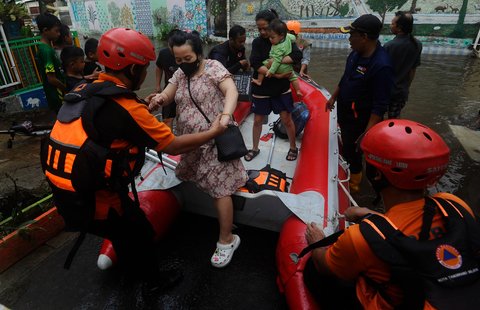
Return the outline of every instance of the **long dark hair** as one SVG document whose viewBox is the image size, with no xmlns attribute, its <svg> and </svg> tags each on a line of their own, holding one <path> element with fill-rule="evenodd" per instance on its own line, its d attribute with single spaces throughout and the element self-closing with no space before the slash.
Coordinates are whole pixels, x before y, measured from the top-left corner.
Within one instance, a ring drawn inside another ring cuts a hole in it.
<svg viewBox="0 0 480 310">
<path fill-rule="evenodd" d="M 276 19 L 280 18 L 279 17 L 278 13 L 273 9 L 267 9 L 259 12 L 257 14 L 255 18 L 255 21 L 262 19 L 268 22 L 269 24 L 272 20 Z"/>
<path fill-rule="evenodd" d="M 411 41 L 415 46 L 418 50 L 418 44 L 414 37 L 412 33 L 413 31 L 413 15 L 409 12 L 399 11 L 395 13 L 395 16 L 398 17 L 396 24 L 401 29 L 403 33 L 408 35 Z"/>
</svg>

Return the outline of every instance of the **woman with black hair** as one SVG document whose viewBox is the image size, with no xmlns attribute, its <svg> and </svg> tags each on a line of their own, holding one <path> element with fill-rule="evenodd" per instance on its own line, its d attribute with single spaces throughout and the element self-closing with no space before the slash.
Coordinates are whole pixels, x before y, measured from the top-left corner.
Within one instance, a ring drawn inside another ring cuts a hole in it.
<svg viewBox="0 0 480 310">
<path fill-rule="evenodd" d="M 235 84 L 230 73 L 221 63 L 215 60 L 203 58 L 202 49 L 202 42 L 199 36 L 193 33 L 177 32 L 168 41 L 180 69 L 175 72 L 164 90 L 152 98 L 149 106 L 150 110 L 169 104 L 175 100 L 177 107 L 176 115 L 178 135 L 207 131 L 210 126 L 206 117 L 212 122 L 216 117 L 220 117 L 220 123 L 226 127 L 232 120 L 232 115 L 236 107 L 238 94 Z M 240 236 L 232 234 L 233 220 L 233 204 L 231 196 L 239 188 L 245 184 L 248 178 L 244 167 L 240 159 L 218 162 L 218 154 L 213 139 L 210 142 L 195 150 L 183 154 L 176 170 L 177 177 L 182 180 L 194 182 L 196 186 L 213 198 L 215 208 L 217 209 L 220 231 L 217 247 L 211 259 L 211 264 L 215 267 L 221 268 L 229 264 L 234 253 L 240 243 Z"/>
<path fill-rule="evenodd" d="M 253 146 L 245 156 L 245 161 L 250 161 L 259 154 L 259 142 L 264 118 L 269 115 L 271 111 L 280 115 L 282 122 L 286 128 L 290 144 L 290 149 L 287 155 L 286 159 L 290 161 L 296 160 L 298 154 L 298 150 L 295 139 L 295 128 L 291 116 L 291 112 L 293 109 L 293 99 L 290 88 L 289 73 L 285 74 L 275 74 L 271 77 L 264 80 L 261 85 L 252 84 L 252 111 L 255 115 L 252 135 L 253 141 Z M 270 34 L 269 25 L 272 20 L 278 19 L 278 14 L 272 9 L 260 11 L 256 16 L 256 24 L 259 32 L 259 36 L 253 40 L 250 61 L 251 65 L 254 70 L 253 78 L 257 78 L 259 73 L 267 74 L 268 69 L 262 68 L 264 59 L 269 59 L 270 50 L 272 45 L 269 39 Z M 302 57 L 302 53 L 292 41 L 292 51 L 290 55 L 284 57 L 282 63 L 300 63 Z"/>
</svg>

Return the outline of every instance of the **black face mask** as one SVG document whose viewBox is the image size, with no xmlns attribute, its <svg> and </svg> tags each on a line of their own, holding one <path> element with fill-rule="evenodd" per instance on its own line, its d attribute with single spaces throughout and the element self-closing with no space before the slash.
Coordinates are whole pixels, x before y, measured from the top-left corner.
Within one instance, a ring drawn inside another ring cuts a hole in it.
<svg viewBox="0 0 480 310">
<path fill-rule="evenodd" d="M 186 63 L 184 62 L 179 65 L 180 68 L 184 73 L 187 77 L 191 77 L 194 73 L 198 71 L 200 63 L 200 61 L 197 56 L 197 58 L 194 62 L 188 63 Z"/>
<path fill-rule="evenodd" d="M 368 180 L 377 194 L 380 194 L 383 189 L 387 188 L 390 184 L 383 174 L 382 173 L 380 179 L 376 178 L 378 170 L 373 166 L 367 163 L 366 166 L 366 176 Z"/>
</svg>

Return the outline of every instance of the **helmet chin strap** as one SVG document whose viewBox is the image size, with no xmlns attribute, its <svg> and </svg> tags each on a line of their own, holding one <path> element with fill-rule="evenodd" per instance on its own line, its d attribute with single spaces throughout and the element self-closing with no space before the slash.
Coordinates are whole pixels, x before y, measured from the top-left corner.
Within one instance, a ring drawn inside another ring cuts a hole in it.
<svg viewBox="0 0 480 310">
<path fill-rule="evenodd" d="M 391 185 L 389 181 L 388 181 L 383 173 L 372 165 L 368 163 L 366 165 L 366 176 L 373 188 L 376 194 L 376 198 L 372 201 L 372 204 L 376 206 L 381 200 L 381 194 L 380 196 L 381 191 Z"/>
<path fill-rule="evenodd" d="M 138 90 L 140 87 L 140 83 L 141 75 L 143 68 L 143 67 L 134 64 L 130 66 L 124 71 L 125 76 L 130 80 L 132 90 Z"/>
</svg>

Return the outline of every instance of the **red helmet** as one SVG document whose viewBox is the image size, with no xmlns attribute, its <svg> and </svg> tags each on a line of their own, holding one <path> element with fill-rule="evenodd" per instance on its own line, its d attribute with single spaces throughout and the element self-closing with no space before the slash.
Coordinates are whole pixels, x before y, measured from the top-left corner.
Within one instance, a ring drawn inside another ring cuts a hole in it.
<svg viewBox="0 0 480 310">
<path fill-rule="evenodd" d="M 293 31 L 297 36 L 300 32 L 301 28 L 301 23 L 299 21 L 295 20 L 289 20 L 291 21 L 287 21 L 286 26 L 287 24 L 287 28 L 289 31 Z"/>
<path fill-rule="evenodd" d="M 125 28 L 113 28 L 102 35 L 99 41 L 97 50 L 99 63 L 110 69 L 116 70 L 120 70 L 131 64 L 145 65 L 155 59 L 155 49 L 149 38 L 141 33 L 131 29 Z"/>
<path fill-rule="evenodd" d="M 381 171 L 392 185 L 399 188 L 408 190 L 415 189 L 421 189 L 434 184 L 440 179 L 446 171 L 448 165 L 450 152 L 449 148 L 440 136 L 431 129 L 421 124 L 407 120 L 399 120 L 395 119 L 381 122 L 372 127 L 365 135 L 361 143 L 361 147 L 365 155 L 366 162 L 374 166 Z"/>
</svg>

